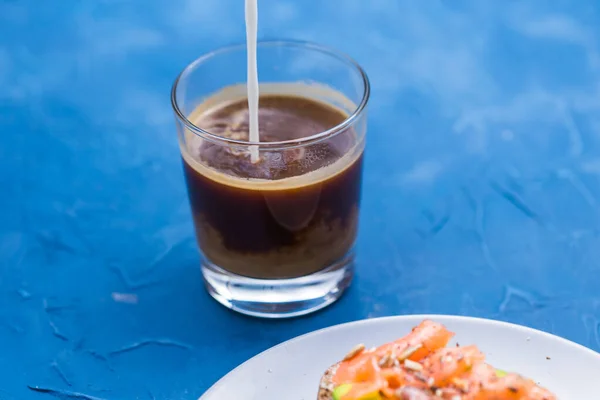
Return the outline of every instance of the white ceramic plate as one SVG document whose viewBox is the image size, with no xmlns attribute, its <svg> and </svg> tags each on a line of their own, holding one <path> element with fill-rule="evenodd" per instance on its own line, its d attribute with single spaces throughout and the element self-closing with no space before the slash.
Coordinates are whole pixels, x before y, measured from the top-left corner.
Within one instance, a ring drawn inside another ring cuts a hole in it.
<svg viewBox="0 0 600 400">
<path fill-rule="evenodd" d="M 454 316 L 416 315 L 365 320 L 331 327 L 304 335 L 274 347 L 245 362 L 216 383 L 199 399 L 209 400 L 315 400 L 321 375 L 329 366 L 338 361 L 356 344 L 365 343 L 367 347 L 380 345 L 406 335 L 412 328 L 426 318 L 439 322 L 455 333 L 455 341 L 462 345 L 475 344 L 485 353 L 490 364 L 508 371 L 518 372 L 537 381 L 555 393 L 562 400 L 577 400 L 600 399 L 600 354 L 577 344 L 549 334 L 521 326 L 489 320 Z"/>
</svg>

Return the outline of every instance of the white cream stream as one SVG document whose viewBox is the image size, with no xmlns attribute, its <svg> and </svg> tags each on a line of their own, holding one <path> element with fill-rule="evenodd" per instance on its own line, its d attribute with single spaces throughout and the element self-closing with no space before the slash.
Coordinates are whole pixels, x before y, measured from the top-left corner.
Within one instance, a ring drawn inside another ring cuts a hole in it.
<svg viewBox="0 0 600 400">
<path fill-rule="evenodd" d="M 246 44 L 247 42 L 247 91 L 249 119 L 249 140 L 252 142 L 260 142 L 259 131 L 258 111 L 259 103 L 259 89 L 256 52 L 257 46 L 257 37 L 258 11 L 257 0 L 245 0 Z M 259 158 L 259 150 L 258 146 L 250 146 L 250 156 L 253 163 L 257 162 Z"/>
</svg>

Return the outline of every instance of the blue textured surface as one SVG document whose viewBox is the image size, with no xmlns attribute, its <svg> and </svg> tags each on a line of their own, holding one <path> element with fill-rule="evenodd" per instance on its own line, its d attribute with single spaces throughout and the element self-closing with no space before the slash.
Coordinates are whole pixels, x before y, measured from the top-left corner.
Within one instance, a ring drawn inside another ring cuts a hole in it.
<svg viewBox="0 0 600 400">
<path fill-rule="evenodd" d="M 242 0 L 56 1 L 0 0 L 0 399 L 194 399 L 230 369 L 260 351 L 299 334 L 348 320 L 409 313 L 447 313 L 498 318 L 546 330 L 600 350 L 600 5 L 596 0 L 534 1 L 260 0 L 260 36 L 315 40 L 351 53 L 369 72 L 373 84 L 357 279 L 346 296 L 337 304 L 311 317 L 277 322 L 250 319 L 228 311 L 210 299 L 202 287 L 168 94 L 175 75 L 192 59 L 215 46 L 244 40 Z M 27 386 L 48 389 L 48 393 L 34 392 Z"/>
</svg>

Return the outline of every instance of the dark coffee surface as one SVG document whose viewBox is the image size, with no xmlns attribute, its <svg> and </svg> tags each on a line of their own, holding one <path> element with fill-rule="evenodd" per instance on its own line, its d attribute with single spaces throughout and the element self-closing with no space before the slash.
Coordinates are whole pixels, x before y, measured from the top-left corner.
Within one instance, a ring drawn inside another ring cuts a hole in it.
<svg viewBox="0 0 600 400">
<path fill-rule="evenodd" d="M 353 133 L 348 131 L 326 141 L 309 146 L 281 151 L 261 151 L 259 161 L 255 163 L 251 162 L 247 148 L 234 148 L 204 141 L 196 150 L 195 156 L 208 166 L 227 174 L 247 178 L 270 179 L 276 180 L 300 175 L 321 168 L 334 162 L 345 154 L 353 143 Z M 333 128 L 343 122 L 348 117 L 342 111 L 326 104 L 303 97 L 286 95 L 267 95 L 260 98 L 259 113 L 259 134 L 261 142 L 274 142 L 306 138 Z M 249 140 L 249 122 L 247 100 L 243 99 L 218 108 L 206 113 L 195 122 L 201 128 L 218 135 L 239 140 Z"/>
</svg>

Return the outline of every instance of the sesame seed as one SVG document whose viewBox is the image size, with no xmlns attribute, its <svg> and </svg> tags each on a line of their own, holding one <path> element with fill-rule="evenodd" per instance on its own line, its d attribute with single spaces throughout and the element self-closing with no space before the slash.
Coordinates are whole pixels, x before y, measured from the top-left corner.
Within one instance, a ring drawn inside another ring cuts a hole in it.
<svg viewBox="0 0 600 400">
<path fill-rule="evenodd" d="M 414 371 L 421 371 L 423 370 L 423 366 L 419 363 L 411 360 L 410 359 L 406 359 L 404 362 L 404 365 L 405 367 Z"/>
<path fill-rule="evenodd" d="M 399 361 L 403 361 L 411 356 L 420 349 L 422 348 L 422 344 L 416 344 L 418 345 L 408 347 L 408 348 L 399 355 L 398 359 Z"/>
<path fill-rule="evenodd" d="M 385 355 L 378 361 L 378 365 L 381 367 L 385 367 L 390 361 L 390 357 L 389 355 Z"/>
<path fill-rule="evenodd" d="M 361 353 L 365 350 L 365 345 L 363 344 L 358 344 L 350 350 L 350 352 L 344 357 L 343 361 L 347 361 L 350 360 L 356 356 Z"/>
</svg>

